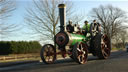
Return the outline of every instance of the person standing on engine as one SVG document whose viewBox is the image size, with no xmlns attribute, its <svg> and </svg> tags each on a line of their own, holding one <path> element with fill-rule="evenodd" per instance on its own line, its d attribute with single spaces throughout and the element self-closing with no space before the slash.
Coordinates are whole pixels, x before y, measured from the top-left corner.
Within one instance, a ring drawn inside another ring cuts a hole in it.
<svg viewBox="0 0 128 72">
<path fill-rule="evenodd" d="M 71 20 L 69 20 L 69 22 L 67 23 L 69 23 L 66 27 L 67 31 L 70 33 L 72 33 L 74 30 L 74 28 Z"/>
<path fill-rule="evenodd" d="M 90 32 L 90 24 L 88 24 L 88 21 L 83 22 L 85 23 L 83 27 L 82 26 L 82 30 L 85 30 L 84 34 L 86 35 L 86 34 Z"/>
<path fill-rule="evenodd" d="M 93 20 L 94 28 L 95 29 L 100 32 L 101 32 L 101 25 L 97 22 L 95 21 L 97 20 Z"/>
</svg>

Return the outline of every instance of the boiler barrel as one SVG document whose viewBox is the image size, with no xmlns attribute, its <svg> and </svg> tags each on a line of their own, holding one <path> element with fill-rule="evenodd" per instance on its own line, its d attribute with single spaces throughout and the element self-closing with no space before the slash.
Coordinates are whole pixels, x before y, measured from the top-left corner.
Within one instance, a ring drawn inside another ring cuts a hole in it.
<svg viewBox="0 0 128 72">
<path fill-rule="evenodd" d="M 68 46 L 73 45 L 79 42 L 84 42 L 84 43 L 90 38 L 85 37 L 85 35 L 75 34 L 64 32 L 59 32 L 55 37 L 55 41 L 58 46 L 63 47 L 61 46 L 66 46 L 67 45 Z"/>
<path fill-rule="evenodd" d="M 88 38 L 87 39 L 84 35 L 74 34 L 68 34 L 69 36 L 69 41 L 67 45 L 73 45 L 79 42 L 81 42 L 85 43 L 85 42 Z"/>
</svg>

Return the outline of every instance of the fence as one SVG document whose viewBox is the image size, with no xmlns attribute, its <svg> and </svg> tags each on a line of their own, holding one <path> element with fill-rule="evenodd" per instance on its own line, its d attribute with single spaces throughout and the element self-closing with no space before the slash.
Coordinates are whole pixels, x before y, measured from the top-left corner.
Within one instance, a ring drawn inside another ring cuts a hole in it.
<svg viewBox="0 0 128 72">
<path fill-rule="evenodd" d="M 10 61 L 17 60 L 21 60 L 24 59 L 22 60 L 27 59 L 32 59 L 30 58 L 35 59 L 36 59 L 40 57 L 39 55 L 28 54 L 24 55 L 19 54 L 17 55 L 5 56 L 0 56 L 0 61 L 8 61 L 12 60 Z"/>
</svg>

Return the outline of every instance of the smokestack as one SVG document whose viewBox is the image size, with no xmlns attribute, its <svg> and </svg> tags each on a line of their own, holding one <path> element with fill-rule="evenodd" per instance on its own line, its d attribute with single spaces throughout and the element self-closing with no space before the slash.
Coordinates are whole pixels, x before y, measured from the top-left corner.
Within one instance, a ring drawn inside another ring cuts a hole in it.
<svg viewBox="0 0 128 72">
<path fill-rule="evenodd" d="M 66 31 L 66 5 L 64 4 L 59 4 L 58 7 L 59 7 L 59 11 L 60 21 L 60 31 Z"/>
</svg>

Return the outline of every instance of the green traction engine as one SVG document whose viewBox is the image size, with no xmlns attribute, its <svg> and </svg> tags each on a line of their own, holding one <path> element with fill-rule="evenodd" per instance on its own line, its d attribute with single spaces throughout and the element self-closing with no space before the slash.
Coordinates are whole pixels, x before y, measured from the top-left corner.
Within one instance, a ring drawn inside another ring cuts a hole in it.
<svg viewBox="0 0 128 72">
<path fill-rule="evenodd" d="M 58 32 L 54 38 L 54 41 L 56 45 L 48 44 L 44 45 L 41 50 L 41 53 L 40 53 L 42 61 L 46 64 L 49 64 L 54 63 L 57 58 L 59 59 L 61 57 L 56 55 L 60 55 L 64 58 L 66 58 L 68 56 L 75 61 L 80 64 L 85 64 L 87 62 L 88 54 L 88 53 L 92 53 L 93 56 L 97 56 L 100 59 L 107 59 L 110 55 L 111 48 L 110 43 L 110 41 L 106 34 L 101 34 L 100 27 L 98 24 L 90 24 L 89 32 L 85 32 L 87 31 L 82 29 L 77 25 L 75 24 L 74 26 L 68 25 L 66 25 L 66 8 L 65 4 L 59 4 L 59 8 L 60 22 L 60 32 Z"/>
</svg>

